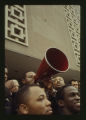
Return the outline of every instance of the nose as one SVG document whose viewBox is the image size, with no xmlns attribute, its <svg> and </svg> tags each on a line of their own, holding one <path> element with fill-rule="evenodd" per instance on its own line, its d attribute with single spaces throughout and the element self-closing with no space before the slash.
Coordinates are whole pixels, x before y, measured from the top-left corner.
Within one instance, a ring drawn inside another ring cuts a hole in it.
<svg viewBox="0 0 86 120">
<path fill-rule="evenodd" d="M 57 80 L 57 84 L 61 83 L 60 82 L 60 80 Z"/>
<path fill-rule="evenodd" d="M 57 82 L 58 82 L 62 79 L 58 79 Z"/>
<path fill-rule="evenodd" d="M 76 95 L 76 99 L 79 100 L 80 100 L 80 96 L 78 95 Z"/>
<path fill-rule="evenodd" d="M 51 106 L 51 102 L 47 99 L 46 100 L 46 104 L 47 106 Z"/>
</svg>

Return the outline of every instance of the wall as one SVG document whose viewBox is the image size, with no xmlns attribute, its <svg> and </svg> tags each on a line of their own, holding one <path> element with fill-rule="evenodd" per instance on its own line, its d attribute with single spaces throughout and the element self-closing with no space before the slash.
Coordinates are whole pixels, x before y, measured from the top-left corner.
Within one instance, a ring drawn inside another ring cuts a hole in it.
<svg viewBox="0 0 86 120">
<path fill-rule="evenodd" d="M 31 56 L 40 59 L 42 59 L 44 56 L 46 49 L 50 47 L 55 47 L 63 51 L 66 55 L 69 61 L 69 68 L 72 69 L 79 70 L 79 68 L 80 67 L 76 66 L 75 59 L 74 55 L 70 38 L 68 31 L 66 22 L 64 12 L 64 6 L 56 5 L 26 5 L 26 11 L 27 21 L 28 39 L 28 47 L 20 45 L 20 44 L 7 40 L 5 41 L 5 45 L 6 49 L 20 53 L 21 53 L 27 56 Z"/>
</svg>

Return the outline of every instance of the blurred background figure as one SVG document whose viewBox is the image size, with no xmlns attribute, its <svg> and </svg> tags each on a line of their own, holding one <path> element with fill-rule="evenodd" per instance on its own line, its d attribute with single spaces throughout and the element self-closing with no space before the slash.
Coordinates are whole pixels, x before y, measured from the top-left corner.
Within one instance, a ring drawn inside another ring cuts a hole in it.
<svg viewBox="0 0 86 120">
<path fill-rule="evenodd" d="M 9 80 L 5 82 L 5 87 L 9 90 L 10 98 L 10 105 L 9 103 L 10 110 L 10 114 L 16 114 L 16 110 L 15 101 L 15 97 L 19 89 L 19 82 L 15 79 L 11 79 L 13 80 Z M 5 105 L 6 106 L 8 104 L 6 100 Z M 5 93 L 7 92 L 6 90 Z M 6 108 L 6 107 L 5 106 L 5 108 Z M 5 111 L 6 111 L 6 110 L 5 109 Z"/>
<path fill-rule="evenodd" d="M 5 82 L 5 87 L 6 87 L 10 90 L 11 94 L 17 92 L 19 89 L 19 82 L 17 80 L 13 79 L 11 80 L 7 80 L 9 81 Z"/>
<path fill-rule="evenodd" d="M 5 81 L 9 80 L 8 79 L 8 69 L 6 65 L 5 66 Z"/>
<path fill-rule="evenodd" d="M 26 72 L 23 77 L 22 81 L 22 85 L 29 84 L 34 84 L 35 80 L 34 81 L 34 76 L 37 74 L 34 72 Z"/>
<path fill-rule="evenodd" d="M 69 84 L 73 86 L 78 89 L 78 80 L 72 79 L 73 80 L 69 81 Z"/>
</svg>

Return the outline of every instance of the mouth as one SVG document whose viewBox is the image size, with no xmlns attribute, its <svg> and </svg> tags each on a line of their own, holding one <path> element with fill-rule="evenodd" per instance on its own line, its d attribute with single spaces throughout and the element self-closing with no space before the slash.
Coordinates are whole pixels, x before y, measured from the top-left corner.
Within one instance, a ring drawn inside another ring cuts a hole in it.
<svg viewBox="0 0 86 120">
<path fill-rule="evenodd" d="M 48 114 L 52 114 L 52 108 L 51 108 L 47 110 L 46 113 Z"/>
<path fill-rule="evenodd" d="M 76 102 L 75 105 L 79 107 L 80 107 L 80 102 Z"/>
<path fill-rule="evenodd" d="M 61 87 L 61 85 L 57 85 L 57 87 Z"/>
</svg>

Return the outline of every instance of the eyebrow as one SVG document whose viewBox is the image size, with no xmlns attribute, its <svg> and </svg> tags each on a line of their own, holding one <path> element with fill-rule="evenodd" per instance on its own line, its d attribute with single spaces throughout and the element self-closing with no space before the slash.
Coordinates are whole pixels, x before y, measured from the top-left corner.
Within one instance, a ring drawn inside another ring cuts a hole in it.
<svg viewBox="0 0 86 120">
<path fill-rule="evenodd" d="M 77 92 L 70 92 L 70 94 L 79 94 L 78 90 Z"/>
</svg>

